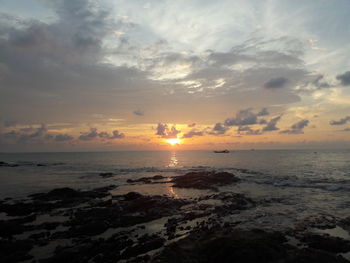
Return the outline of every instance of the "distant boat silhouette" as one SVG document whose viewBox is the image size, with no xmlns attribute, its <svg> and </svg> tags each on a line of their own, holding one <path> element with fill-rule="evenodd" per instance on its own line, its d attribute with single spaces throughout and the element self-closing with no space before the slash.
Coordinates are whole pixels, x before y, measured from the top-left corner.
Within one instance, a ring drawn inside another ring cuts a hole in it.
<svg viewBox="0 0 350 263">
<path fill-rule="evenodd" d="M 229 153 L 229 150 L 225 149 L 225 150 L 218 151 L 214 151 L 214 153 Z"/>
</svg>

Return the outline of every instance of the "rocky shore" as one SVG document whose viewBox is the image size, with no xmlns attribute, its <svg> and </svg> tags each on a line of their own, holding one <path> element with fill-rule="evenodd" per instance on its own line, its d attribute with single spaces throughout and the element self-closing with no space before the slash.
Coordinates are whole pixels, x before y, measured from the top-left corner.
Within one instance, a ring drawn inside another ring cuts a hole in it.
<svg viewBox="0 0 350 263">
<path fill-rule="evenodd" d="M 183 199 L 162 195 L 146 195 L 135 192 L 129 192 L 125 194 L 114 194 L 118 187 L 113 185 L 85 191 L 68 188 L 60 188 L 44 193 L 33 194 L 22 200 L 16 200 L 9 198 L 0 201 L 0 254 L 1 262 L 54 262 L 215 262 L 274 262 L 278 263 L 301 262 L 348 262 L 350 250 L 350 218 L 334 218 L 321 215 L 301 220 L 291 228 L 281 231 L 274 230 L 272 225 L 270 229 L 258 229 L 254 227 L 246 227 L 245 222 L 239 217 L 242 212 L 269 206 L 275 206 L 281 200 L 258 200 L 241 193 L 219 191 L 220 186 L 239 184 L 240 180 L 233 173 L 209 171 L 192 171 L 183 175 L 170 178 L 158 175 L 127 180 L 127 184 L 148 184 L 153 185 L 169 183 L 175 188 L 211 190 L 209 194 L 193 198 Z M 102 177 L 114 176 L 106 173 Z M 336 235 L 340 230 L 343 235 Z"/>
</svg>

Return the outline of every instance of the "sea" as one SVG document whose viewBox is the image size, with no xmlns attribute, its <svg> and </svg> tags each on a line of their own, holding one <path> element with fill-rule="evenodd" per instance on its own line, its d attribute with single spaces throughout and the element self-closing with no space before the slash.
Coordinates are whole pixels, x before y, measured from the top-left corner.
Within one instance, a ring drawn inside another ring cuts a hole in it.
<svg viewBox="0 0 350 263">
<path fill-rule="evenodd" d="M 250 216 L 264 215 L 262 220 L 267 220 L 267 224 L 284 224 L 296 222 L 298 218 L 315 215 L 333 216 L 342 218 L 350 215 L 350 150 L 244 150 L 225 153 L 215 153 L 211 151 L 141 151 L 119 152 L 87 152 L 33 153 L 0 153 L 0 160 L 16 167 L 0 166 L 0 200 L 7 197 L 16 198 L 22 198 L 30 194 L 49 191 L 55 188 L 66 187 L 77 189 L 93 189 L 101 186 L 116 185 L 115 194 L 122 194 L 132 191 L 150 195 L 166 195 L 175 198 L 193 198 L 207 193 L 208 190 L 183 189 L 173 188 L 171 183 L 159 184 L 129 184 L 126 180 L 159 175 L 169 178 L 192 171 L 227 171 L 233 173 L 241 179 L 241 183 L 228 186 L 219 187 L 219 191 L 242 193 L 256 200 L 281 200 L 278 205 L 268 208 L 258 208 Z M 109 176 L 100 176 L 104 173 L 110 173 Z"/>
</svg>

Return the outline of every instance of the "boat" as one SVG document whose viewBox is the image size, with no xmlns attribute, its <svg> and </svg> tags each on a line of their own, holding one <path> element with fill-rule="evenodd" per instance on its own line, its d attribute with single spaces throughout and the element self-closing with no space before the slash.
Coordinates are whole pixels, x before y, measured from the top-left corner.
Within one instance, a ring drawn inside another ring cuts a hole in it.
<svg viewBox="0 0 350 263">
<path fill-rule="evenodd" d="M 229 150 L 225 149 L 225 150 L 218 151 L 214 151 L 214 153 L 229 153 Z"/>
</svg>

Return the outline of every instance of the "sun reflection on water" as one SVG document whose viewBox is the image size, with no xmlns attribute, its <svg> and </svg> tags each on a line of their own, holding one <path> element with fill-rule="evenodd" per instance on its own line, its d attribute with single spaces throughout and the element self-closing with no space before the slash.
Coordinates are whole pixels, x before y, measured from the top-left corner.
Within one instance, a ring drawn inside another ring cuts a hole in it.
<svg viewBox="0 0 350 263">
<path fill-rule="evenodd" d="M 177 167 L 178 163 L 177 157 L 176 156 L 176 152 L 172 152 L 170 159 L 170 161 L 168 165 L 168 167 L 175 168 L 173 167 Z"/>
</svg>

